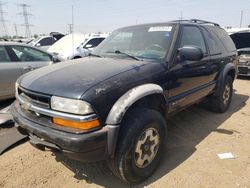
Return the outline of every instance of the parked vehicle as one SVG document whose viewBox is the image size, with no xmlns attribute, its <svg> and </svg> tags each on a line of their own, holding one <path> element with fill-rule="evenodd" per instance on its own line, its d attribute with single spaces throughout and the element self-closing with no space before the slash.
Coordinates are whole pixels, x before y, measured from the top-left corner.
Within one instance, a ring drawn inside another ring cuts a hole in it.
<svg viewBox="0 0 250 188">
<path fill-rule="evenodd" d="M 245 76 L 250 76 L 250 29 L 246 30 L 233 33 L 230 35 L 235 44 L 238 51 L 239 57 L 238 71 L 238 75 Z"/>
<path fill-rule="evenodd" d="M 52 32 L 51 31 L 50 36 L 41 36 L 29 42 L 28 44 L 32 46 L 38 47 L 44 50 L 46 50 L 51 46 L 57 41 L 61 39 L 61 38 L 65 36 L 64 35 L 60 33 L 56 32 Z"/>
<path fill-rule="evenodd" d="M 65 60 L 76 59 L 88 56 L 91 51 L 103 41 L 106 37 L 106 35 L 99 35 L 87 36 L 79 33 L 75 33 L 66 36 L 59 41 L 53 45 L 48 49 L 48 52 L 58 55 L 60 57 Z"/>
<path fill-rule="evenodd" d="M 59 60 L 48 53 L 27 45 L 18 43 L 6 42 L 0 42 L 0 100 L 11 98 L 15 96 L 15 83 L 18 77 L 25 73 L 30 71 L 59 61 Z"/>
<path fill-rule="evenodd" d="M 12 114 L 21 133 L 30 135 L 30 143 L 40 149 L 49 148 L 58 150 L 70 158 L 86 162 L 106 160 L 114 174 L 125 182 L 136 183 L 141 181 L 150 176 L 161 162 L 161 156 L 165 147 L 167 127 L 166 119 L 175 113 L 207 97 L 211 110 L 222 113 L 228 109 L 232 98 L 233 84 L 236 74 L 238 58 L 234 43 L 225 31 L 218 24 L 200 20 L 179 20 L 170 22 L 139 25 L 122 28 L 115 31 L 102 43 L 94 50 L 90 57 L 67 62 L 42 69 L 21 77 L 16 84 L 17 100 L 12 108 Z"/>
</svg>

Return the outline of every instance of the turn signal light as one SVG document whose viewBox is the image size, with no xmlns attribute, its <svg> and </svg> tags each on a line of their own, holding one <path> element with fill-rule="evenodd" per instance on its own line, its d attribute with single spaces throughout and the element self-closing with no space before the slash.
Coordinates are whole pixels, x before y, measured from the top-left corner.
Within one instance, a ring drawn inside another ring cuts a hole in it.
<svg viewBox="0 0 250 188">
<path fill-rule="evenodd" d="M 55 118 L 54 116 L 53 120 L 53 124 L 54 122 L 55 124 L 63 126 L 68 127 L 84 130 L 86 130 L 94 128 L 99 126 L 100 124 L 99 120 L 98 119 L 90 121 L 84 122 L 77 122 L 63 119 L 59 118 Z"/>
</svg>

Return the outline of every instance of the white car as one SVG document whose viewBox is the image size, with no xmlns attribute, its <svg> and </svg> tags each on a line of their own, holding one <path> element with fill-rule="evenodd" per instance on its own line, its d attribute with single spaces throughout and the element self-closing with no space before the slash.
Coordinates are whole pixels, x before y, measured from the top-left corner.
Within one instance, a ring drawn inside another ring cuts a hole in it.
<svg viewBox="0 0 250 188">
<path fill-rule="evenodd" d="M 80 58 L 88 56 L 94 48 L 98 46 L 107 36 L 108 35 L 95 35 L 87 36 L 83 34 L 79 33 L 73 33 L 75 34 L 70 34 L 64 37 L 57 42 L 48 49 L 47 51 L 51 53 L 55 54 L 62 59 L 67 60 Z"/>
<path fill-rule="evenodd" d="M 40 37 L 39 37 L 35 39 L 28 43 L 29 45 L 41 48 L 41 49 L 46 50 L 57 41 L 56 40 L 54 37 L 50 36 L 42 36 Z"/>
</svg>

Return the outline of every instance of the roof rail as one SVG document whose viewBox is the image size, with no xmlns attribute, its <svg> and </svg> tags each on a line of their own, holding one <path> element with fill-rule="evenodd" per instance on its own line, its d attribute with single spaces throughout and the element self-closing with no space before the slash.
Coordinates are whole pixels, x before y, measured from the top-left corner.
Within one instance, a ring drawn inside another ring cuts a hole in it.
<svg viewBox="0 0 250 188">
<path fill-rule="evenodd" d="M 220 25 L 216 23 L 208 21 L 197 19 L 190 19 L 188 20 L 174 20 L 174 22 L 190 22 L 200 24 L 209 24 L 220 27 Z"/>
</svg>

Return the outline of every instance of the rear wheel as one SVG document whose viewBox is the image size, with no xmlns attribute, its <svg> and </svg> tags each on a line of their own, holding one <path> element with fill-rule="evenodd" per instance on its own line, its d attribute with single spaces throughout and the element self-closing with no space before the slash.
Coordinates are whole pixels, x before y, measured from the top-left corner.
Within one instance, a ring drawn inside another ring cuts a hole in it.
<svg viewBox="0 0 250 188">
<path fill-rule="evenodd" d="M 114 174 L 124 181 L 128 183 L 137 183 L 144 180 L 148 177 L 155 171 L 159 164 L 163 150 L 165 139 L 166 129 L 166 125 L 165 120 L 160 113 L 154 110 L 148 109 L 137 109 L 129 112 L 126 116 L 122 123 L 117 146 L 116 152 L 114 157 L 109 164 Z"/>
<path fill-rule="evenodd" d="M 220 93 L 219 96 L 214 97 L 214 96 L 211 97 L 209 103 L 212 111 L 222 113 L 226 111 L 229 107 L 231 102 L 233 91 L 233 82 L 232 77 L 228 75 L 226 78 L 225 82 L 223 86 L 223 88 Z"/>
</svg>

